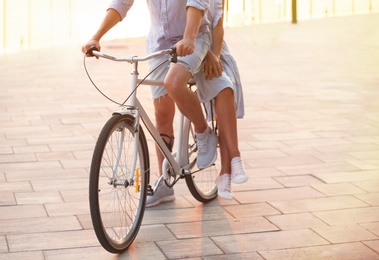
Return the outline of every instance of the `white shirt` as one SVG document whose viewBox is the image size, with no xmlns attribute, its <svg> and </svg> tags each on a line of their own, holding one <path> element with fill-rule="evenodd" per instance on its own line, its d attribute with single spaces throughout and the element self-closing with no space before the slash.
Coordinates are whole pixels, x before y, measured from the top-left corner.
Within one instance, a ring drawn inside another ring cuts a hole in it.
<svg viewBox="0 0 379 260">
<path fill-rule="evenodd" d="M 209 7 L 209 0 L 146 0 L 150 15 L 151 23 L 149 33 L 146 40 L 147 48 L 147 52 L 150 53 L 159 50 L 169 48 L 177 42 L 182 39 L 185 30 L 186 22 L 186 9 L 190 6 L 198 9 L 204 11 L 204 15 L 199 30 L 199 35 L 206 33 L 210 35 L 209 22 L 206 15 L 205 15 Z M 127 13 L 133 4 L 134 0 L 113 0 L 109 6 L 109 8 L 115 9 L 120 15 L 123 20 L 125 18 Z"/>
</svg>

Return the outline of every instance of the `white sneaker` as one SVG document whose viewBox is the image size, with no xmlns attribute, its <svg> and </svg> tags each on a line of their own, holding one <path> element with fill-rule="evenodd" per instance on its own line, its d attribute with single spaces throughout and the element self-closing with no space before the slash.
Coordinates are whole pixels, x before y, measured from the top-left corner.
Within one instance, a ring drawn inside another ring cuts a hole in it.
<svg viewBox="0 0 379 260">
<path fill-rule="evenodd" d="M 236 184 L 240 184 L 245 183 L 248 179 L 245 168 L 244 168 L 242 159 L 239 157 L 234 157 L 231 162 L 231 178 L 232 182 Z"/>
<path fill-rule="evenodd" d="M 197 165 L 199 169 L 205 168 L 210 166 L 215 162 L 217 158 L 217 154 L 216 150 L 218 139 L 217 141 L 217 136 L 209 127 L 205 132 L 196 134 L 197 138 L 197 146 L 198 150 L 197 159 Z"/>
<path fill-rule="evenodd" d="M 218 190 L 218 195 L 223 198 L 228 200 L 232 200 L 233 198 L 233 196 L 231 190 L 231 176 L 232 175 L 224 173 L 226 174 L 219 175 L 216 179 L 215 182 L 217 186 Z"/>
<path fill-rule="evenodd" d="M 159 205 L 161 203 L 165 202 L 169 202 L 175 200 L 174 191 L 174 189 L 167 186 L 164 182 L 164 181 L 163 177 L 160 177 L 155 183 L 155 184 L 153 188 L 154 192 L 154 195 L 150 196 L 148 194 L 146 201 L 146 207 L 151 207 Z"/>
</svg>

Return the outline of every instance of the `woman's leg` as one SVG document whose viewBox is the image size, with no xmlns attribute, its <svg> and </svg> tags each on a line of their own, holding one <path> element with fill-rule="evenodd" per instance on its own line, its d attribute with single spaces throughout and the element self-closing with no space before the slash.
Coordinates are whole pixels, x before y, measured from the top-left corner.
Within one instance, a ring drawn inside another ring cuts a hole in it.
<svg viewBox="0 0 379 260">
<path fill-rule="evenodd" d="M 237 127 L 236 110 L 235 106 L 233 90 L 230 88 L 226 88 L 219 93 L 216 98 L 216 105 L 215 103 L 217 117 L 218 121 L 219 131 L 219 137 L 221 160 L 221 170 L 220 175 L 226 174 L 230 174 L 229 178 L 235 183 L 243 183 L 247 181 L 247 176 L 243 164 L 238 146 L 238 138 Z"/>
<path fill-rule="evenodd" d="M 229 162 L 225 162 L 225 167 L 228 167 L 227 163 L 229 166 L 229 168 L 224 169 L 230 173 L 230 164 L 231 159 L 235 157 L 240 157 L 240 152 L 238 146 L 237 122 L 236 115 L 236 111 L 233 92 L 232 88 L 226 88 L 217 95 L 215 105 L 219 130 L 218 128 L 219 133 L 220 145 L 223 144 L 220 150 L 221 155 L 224 154 L 224 159 Z M 223 158 L 223 156 L 220 157 Z"/>
</svg>

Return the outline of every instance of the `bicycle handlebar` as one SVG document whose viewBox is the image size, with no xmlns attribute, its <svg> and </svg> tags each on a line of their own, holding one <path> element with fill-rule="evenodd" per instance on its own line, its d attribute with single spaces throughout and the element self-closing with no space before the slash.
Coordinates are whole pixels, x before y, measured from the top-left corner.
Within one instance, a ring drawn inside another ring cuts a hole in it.
<svg viewBox="0 0 379 260">
<path fill-rule="evenodd" d="M 115 61 L 123 61 L 131 63 L 139 62 L 140 61 L 144 61 L 166 54 L 170 54 L 171 56 L 171 62 L 176 63 L 177 59 L 176 48 L 167 49 L 155 52 L 145 56 L 139 57 L 140 56 L 119 57 L 112 56 L 101 52 L 94 46 L 92 46 L 87 50 L 86 54 L 88 54 L 91 56 L 95 56 Z"/>
</svg>

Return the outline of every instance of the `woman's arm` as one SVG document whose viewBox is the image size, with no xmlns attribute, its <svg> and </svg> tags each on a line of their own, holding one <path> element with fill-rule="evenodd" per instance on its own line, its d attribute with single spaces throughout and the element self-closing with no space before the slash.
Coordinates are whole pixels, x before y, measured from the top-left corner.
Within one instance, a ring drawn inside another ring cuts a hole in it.
<svg viewBox="0 0 379 260">
<path fill-rule="evenodd" d="M 207 54 L 205 58 L 205 62 L 204 67 L 203 69 L 205 74 L 205 78 L 208 80 L 214 77 L 217 77 L 221 76 L 223 70 L 222 66 L 222 62 L 220 58 L 222 47 L 224 35 L 223 18 L 223 14 L 218 21 L 216 26 L 213 28 L 212 33 L 212 48 Z M 223 9 L 224 2 L 223 0 L 222 3 L 222 7 Z"/>
</svg>

